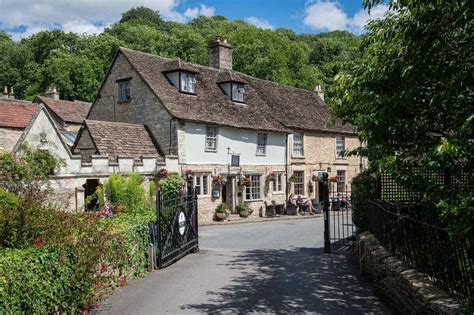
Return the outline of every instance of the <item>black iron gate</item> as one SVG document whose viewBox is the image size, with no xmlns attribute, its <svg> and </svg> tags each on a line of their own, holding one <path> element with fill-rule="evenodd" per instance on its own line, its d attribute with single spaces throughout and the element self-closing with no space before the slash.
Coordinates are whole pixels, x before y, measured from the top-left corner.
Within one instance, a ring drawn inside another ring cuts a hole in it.
<svg viewBox="0 0 474 315">
<path fill-rule="evenodd" d="M 330 181 L 327 174 L 321 178 L 321 182 L 323 197 L 324 227 L 325 250 L 326 254 L 331 252 L 331 246 L 344 246 L 351 245 L 355 239 L 355 227 L 352 221 L 352 216 L 351 193 L 347 185 L 342 185 L 339 183 Z"/>
<path fill-rule="evenodd" d="M 175 262 L 188 254 L 199 250 L 198 235 L 198 218 L 197 199 L 193 187 L 188 186 L 186 197 L 167 199 L 159 192 L 157 194 L 156 209 L 157 207 L 157 223 L 153 225 L 152 234 L 152 238 L 156 252 L 156 264 L 159 268 L 163 268 Z"/>
</svg>

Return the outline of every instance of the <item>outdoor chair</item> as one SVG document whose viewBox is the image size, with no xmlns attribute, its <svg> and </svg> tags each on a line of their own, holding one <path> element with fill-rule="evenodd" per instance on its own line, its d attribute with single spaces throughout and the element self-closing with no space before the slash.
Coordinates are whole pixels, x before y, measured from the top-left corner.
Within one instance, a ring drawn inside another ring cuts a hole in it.
<svg viewBox="0 0 474 315">
<path fill-rule="evenodd" d="M 289 215 L 296 215 L 296 206 L 295 204 L 287 203 L 286 208 L 286 214 Z"/>
</svg>

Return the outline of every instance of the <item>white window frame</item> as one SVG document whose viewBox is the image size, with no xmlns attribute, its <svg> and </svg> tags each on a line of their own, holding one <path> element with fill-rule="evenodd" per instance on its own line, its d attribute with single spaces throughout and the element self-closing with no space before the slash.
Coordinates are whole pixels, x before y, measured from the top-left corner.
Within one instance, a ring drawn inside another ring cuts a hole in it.
<svg viewBox="0 0 474 315">
<path fill-rule="evenodd" d="M 337 193 L 341 193 L 345 192 L 345 188 L 346 172 L 345 170 L 338 170 L 336 171 L 337 185 Z"/>
<path fill-rule="evenodd" d="M 336 158 L 341 159 L 345 158 L 344 157 L 342 154 L 345 150 L 345 137 L 343 136 L 336 136 L 335 141 L 336 154 Z M 341 145 L 342 143 L 342 147 Z"/>
<path fill-rule="evenodd" d="M 196 195 L 201 196 L 209 196 L 210 194 L 210 174 L 202 173 L 197 173 L 199 174 L 195 174 L 194 179 L 193 177 L 195 190 L 196 191 Z M 199 186 L 199 192 L 198 190 L 197 186 L 198 188 Z"/>
<path fill-rule="evenodd" d="M 247 175 L 251 180 L 251 185 L 245 187 L 245 200 L 251 201 L 260 200 L 261 200 L 261 195 L 262 191 L 261 184 L 261 178 L 262 176 L 258 174 L 249 174 L 251 175 Z"/>
<path fill-rule="evenodd" d="M 257 148 L 256 155 L 263 156 L 265 156 L 266 155 L 266 151 L 268 135 L 267 133 L 257 133 Z"/>
<path fill-rule="evenodd" d="M 194 73 L 184 72 L 179 72 L 179 88 L 180 92 L 191 94 L 196 94 L 196 76 Z"/>
<path fill-rule="evenodd" d="M 300 131 L 295 131 L 293 134 L 293 156 L 298 157 L 303 157 L 304 155 L 304 133 Z M 300 139 L 299 140 L 297 143 L 296 139 Z"/>
<path fill-rule="evenodd" d="M 117 82 L 118 86 L 118 102 L 127 102 L 131 100 L 130 85 L 130 80 L 125 80 Z"/>
<path fill-rule="evenodd" d="M 276 193 L 282 193 L 283 191 L 283 173 L 279 172 L 275 172 L 275 178 L 273 181 L 273 192 Z"/>
<path fill-rule="evenodd" d="M 205 151 L 208 152 L 217 152 L 218 138 L 219 129 L 215 126 L 206 126 L 205 145 Z M 210 145 L 208 144 L 214 143 L 214 146 Z"/>
<path fill-rule="evenodd" d="M 245 88 L 244 84 L 240 83 L 232 82 L 231 87 L 231 97 L 232 101 L 243 103 L 245 102 Z"/>
<path fill-rule="evenodd" d="M 304 195 L 305 193 L 305 176 L 304 171 L 294 171 L 294 174 L 301 174 L 301 182 L 298 181 L 299 177 L 300 176 L 296 176 L 296 180 L 294 183 L 294 194 L 297 195 Z M 297 191 L 297 186 L 299 191 L 299 187 L 301 188 L 301 192 Z"/>
</svg>

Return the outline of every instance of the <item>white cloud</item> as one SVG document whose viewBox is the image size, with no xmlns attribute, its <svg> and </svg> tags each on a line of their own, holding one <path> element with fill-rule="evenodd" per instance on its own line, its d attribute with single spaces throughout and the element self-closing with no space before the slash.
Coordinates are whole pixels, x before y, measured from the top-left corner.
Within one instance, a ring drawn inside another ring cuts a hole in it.
<svg viewBox="0 0 474 315">
<path fill-rule="evenodd" d="M 252 16 L 245 19 L 245 21 L 260 28 L 265 29 L 274 29 L 274 26 L 267 20 L 255 17 Z"/>
<path fill-rule="evenodd" d="M 13 38 L 17 40 L 24 37 L 27 37 L 39 31 L 55 28 L 61 28 L 67 31 L 90 34 L 102 32 L 105 27 L 97 25 L 107 26 L 120 19 L 121 13 L 131 8 L 139 6 L 144 6 L 150 8 L 159 12 L 163 19 L 181 22 L 188 22 L 189 16 L 177 11 L 180 0 L 60 0 L 0 0 L 1 4 L 0 15 L 0 20 L 1 28 L 9 30 L 15 29 L 26 28 L 24 32 L 15 31 L 10 32 Z M 196 14 L 210 16 L 215 14 L 215 7 L 208 7 L 202 4 L 197 9 Z M 193 9 L 184 11 L 194 12 Z"/>
<path fill-rule="evenodd" d="M 191 19 L 195 18 L 200 15 L 207 16 L 213 16 L 215 13 L 215 8 L 213 7 L 208 7 L 203 4 L 200 4 L 200 7 L 190 8 L 189 8 L 184 12 L 184 16 Z"/>
<path fill-rule="evenodd" d="M 349 30 L 355 33 L 361 33 L 364 31 L 364 27 L 370 19 L 377 19 L 383 17 L 383 15 L 388 9 L 388 5 L 380 5 L 373 7 L 369 16 L 367 11 L 363 9 L 359 10 L 351 19 L 346 13 L 338 1 L 323 1 L 319 0 L 315 2 L 311 1 L 306 5 L 303 23 L 313 29 L 320 30 L 326 30 L 330 31 L 337 30 Z"/>
</svg>

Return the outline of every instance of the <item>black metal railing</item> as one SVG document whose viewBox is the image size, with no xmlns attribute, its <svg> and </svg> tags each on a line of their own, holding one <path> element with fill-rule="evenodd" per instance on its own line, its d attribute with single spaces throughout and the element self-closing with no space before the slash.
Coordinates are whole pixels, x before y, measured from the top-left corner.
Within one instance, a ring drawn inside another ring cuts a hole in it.
<svg viewBox="0 0 474 315">
<path fill-rule="evenodd" d="M 434 214 L 432 214 L 420 204 L 394 204 L 383 201 L 368 201 L 368 221 L 369 230 L 381 243 L 386 249 L 399 258 L 407 265 L 429 276 L 437 286 L 454 293 L 461 299 L 469 304 L 473 304 L 473 286 L 474 282 L 473 273 L 473 252 L 472 235 L 463 237 L 454 237 L 445 229 L 440 227 Z"/>
</svg>

